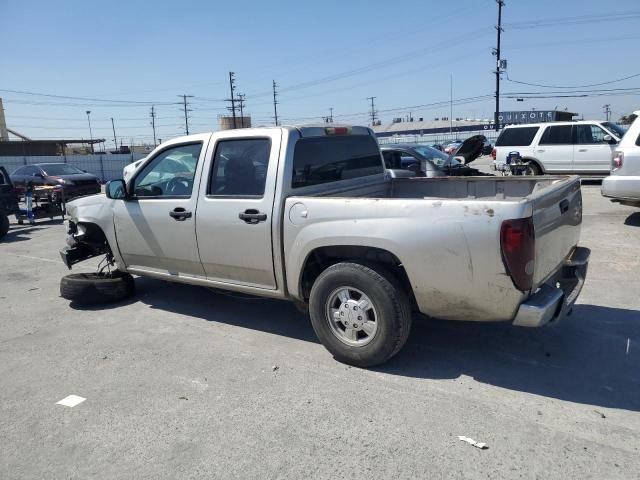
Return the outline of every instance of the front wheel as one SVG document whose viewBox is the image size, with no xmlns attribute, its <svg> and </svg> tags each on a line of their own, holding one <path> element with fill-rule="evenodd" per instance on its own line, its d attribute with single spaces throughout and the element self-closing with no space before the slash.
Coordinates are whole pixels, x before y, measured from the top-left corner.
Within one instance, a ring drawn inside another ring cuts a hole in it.
<svg viewBox="0 0 640 480">
<path fill-rule="evenodd" d="M 309 310 L 313 328 L 322 343 L 333 355 L 339 361 L 359 367 L 370 367 L 384 363 L 396 354 L 407 341 L 411 325 L 411 306 L 407 296 L 396 279 L 379 266 L 371 268 L 360 264 L 343 262 L 333 265 L 322 272 L 312 287 L 309 305 Z"/>
</svg>

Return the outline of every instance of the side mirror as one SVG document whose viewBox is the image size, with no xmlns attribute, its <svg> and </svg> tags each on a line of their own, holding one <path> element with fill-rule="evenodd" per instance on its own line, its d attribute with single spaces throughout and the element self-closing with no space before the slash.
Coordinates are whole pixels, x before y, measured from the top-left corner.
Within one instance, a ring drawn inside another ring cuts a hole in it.
<svg viewBox="0 0 640 480">
<path fill-rule="evenodd" d="M 617 142 L 612 136 L 607 134 L 603 138 L 604 141 L 610 144 L 617 144 Z"/>
<path fill-rule="evenodd" d="M 32 175 L 33 177 L 44 178 L 44 175 L 42 173 L 34 172 Z"/>
<path fill-rule="evenodd" d="M 127 190 L 125 181 L 121 179 L 108 181 L 105 188 L 105 193 L 107 198 L 114 199 L 127 199 Z"/>
</svg>

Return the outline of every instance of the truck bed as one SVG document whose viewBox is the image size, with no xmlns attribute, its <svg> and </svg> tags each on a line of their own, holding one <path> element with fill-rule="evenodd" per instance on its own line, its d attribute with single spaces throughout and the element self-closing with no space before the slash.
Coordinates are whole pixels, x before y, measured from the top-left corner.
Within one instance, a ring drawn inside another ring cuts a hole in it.
<svg viewBox="0 0 640 480">
<path fill-rule="evenodd" d="M 306 253 L 298 250 L 298 246 L 308 244 L 311 238 L 318 237 L 330 242 L 333 236 L 352 245 L 371 245 L 394 253 L 406 269 L 421 310 L 435 317 L 452 319 L 507 320 L 512 318 L 520 303 L 530 293 L 516 290 L 503 263 L 500 244 L 501 225 L 504 220 L 532 217 L 535 231 L 535 263 L 533 267 L 533 292 L 553 276 L 578 244 L 581 220 L 581 199 L 579 178 L 575 176 L 555 176 L 551 177 L 470 177 L 387 179 L 327 191 L 326 184 L 323 190 L 285 199 L 284 250 L 289 254 L 287 272 L 292 263 L 303 262 Z M 302 211 L 304 218 L 297 217 Z"/>
</svg>

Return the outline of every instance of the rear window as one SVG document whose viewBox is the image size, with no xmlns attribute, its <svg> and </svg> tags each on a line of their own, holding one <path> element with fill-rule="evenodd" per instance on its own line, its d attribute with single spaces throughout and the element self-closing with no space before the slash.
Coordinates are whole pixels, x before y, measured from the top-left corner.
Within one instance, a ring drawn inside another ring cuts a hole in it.
<svg viewBox="0 0 640 480">
<path fill-rule="evenodd" d="M 377 142 L 372 136 L 364 135 L 348 135 L 346 136 L 327 136 L 303 138 L 297 141 L 294 151 L 292 188 L 296 188 L 356 178 L 383 173 L 384 169 Z"/>
<path fill-rule="evenodd" d="M 540 127 L 520 127 L 516 128 L 505 128 L 496 141 L 496 146 L 529 146 L 532 142 L 539 128 Z"/>
</svg>

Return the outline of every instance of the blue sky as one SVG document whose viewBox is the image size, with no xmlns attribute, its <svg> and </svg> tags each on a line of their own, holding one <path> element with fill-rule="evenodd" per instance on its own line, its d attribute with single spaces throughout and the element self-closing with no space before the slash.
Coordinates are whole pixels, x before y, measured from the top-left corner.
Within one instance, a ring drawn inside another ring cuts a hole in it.
<svg viewBox="0 0 640 480">
<path fill-rule="evenodd" d="M 254 124 L 272 124 L 271 79 L 280 84 L 279 117 L 288 123 L 316 121 L 333 109 L 334 120 L 349 123 L 367 123 L 368 97 L 373 95 L 382 120 L 411 115 L 428 119 L 448 115 L 449 106 L 403 108 L 448 100 L 451 74 L 455 99 L 493 94 L 495 86 L 491 49 L 495 44 L 496 1 L 490 0 L 362 2 L 325 0 L 321 2 L 277 1 L 174 1 L 28 1 L 0 0 L 0 43 L 3 47 L 0 88 L 78 97 L 156 102 L 158 137 L 168 138 L 184 132 L 178 95 L 191 94 L 190 131 L 214 130 L 217 115 L 225 112 L 229 70 L 236 72 L 237 92 L 246 93 L 246 111 L 254 116 Z M 577 0 L 506 0 L 504 11 L 503 57 L 508 59 L 508 78 L 539 84 L 565 86 L 593 84 L 640 73 L 637 57 L 640 16 L 612 18 L 616 13 L 640 12 L 637 0 L 609 2 Z M 121 104 L 41 97 L 1 91 L 9 127 L 35 138 L 88 137 L 85 111 L 90 109 L 94 136 L 112 139 L 110 117 L 114 117 L 117 136 L 141 142 L 150 140 L 149 104 Z M 640 107 L 639 94 L 581 98 L 542 98 L 520 102 L 505 97 L 502 109 L 568 109 L 590 118 L 603 118 L 603 104 L 610 103 L 614 119 Z M 492 98 L 454 106 L 454 117 L 488 118 L 494 114 Z M 505 82 L 502 92 L 559 91 Z M 640 77 L 600 87 L 605 88 L 640 87 Z M 536 26 L 534 21 L 570 18 L 577 19 L 557 25 Z M 601 21 L 593 21 L 593 15 L 605 15 Z"/>
</svg>

